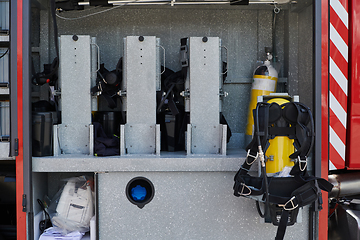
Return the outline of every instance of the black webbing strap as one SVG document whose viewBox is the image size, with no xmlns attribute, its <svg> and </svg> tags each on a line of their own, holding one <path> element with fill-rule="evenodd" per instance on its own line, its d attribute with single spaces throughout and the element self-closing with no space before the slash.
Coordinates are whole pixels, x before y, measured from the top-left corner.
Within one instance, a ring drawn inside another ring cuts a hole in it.
<svg viewBox="0 0 360 240">
<path fill-rule="evenodd" d="M 269 138 L 272 139 L 276 137 L 277 136 L 286 136 L 292 139 L 296 138 L 296 131 L 295 127 L 291 126 L 285 127 L 283 127 L 274 126 L 269 128 Z"/>
<path fill-rule="evenodd" d="M 282 240 L 284 237 L 288 221 L 288 219 L 290 212 L 291 211 L 297 208 L 310 204 L 318 199 L 320 190 L 316 185 L 318 185 L 314 183 L 318 180 L 314 180 L 309 182 L 297 189 L 292 193 L 292 197 L 286 202 L 283 204 L 279 204 L 280 207 L 281 205 L 284 209 L 282 212 L 281 217 L 277 231 L 277 234 L 275 240 Z M 273 201 L 280 201 L 279 197 L 276 198 L 278 199 L 272 198 Z"/>
<path fill-rule="evenodd" d="M 270 202 L 278 205 L 284 208 L 284 210 L 292 210 L 297 207 L 301 207 L 309 204 L 317 200 L 318 198 L 318 192 L 321 190 L 316 187 L 315 180 L 314 181 L 308 182 L 293 191 L 290 198 L 281 196 L 273 195 L 270 194 L 269 199 Z"/>
<path fill-rule="evenodd" d="M 298 166 L 301 171 L 305 171 L 307 164 L 307 158 L 313 146 L 314 142 L 314 126 L 312 114 L 309 108 L 305 105 L 301 103 L 296 102 L 291 104 L 296 107 L 297 112 L 296 127 L 296 133 L 295 144 L 297 145 L 297 149 L 294 153 L 289 156 L 293 159 L 298 157 Z M 310 128 L 307 127 L 308 123 L 310 123 Z"/>
<path fill-rule="evenodd" d="M 183 38 L 181 39 L 180 56 L 180 61 L 182 68 L 182 70 L 183 78 L 186 79 L 189 65 L 188 44 L 188 38 Z"/>
<path fill-rule="evenodd" d="M 101 94 L 101 96 L 103 96 L 107 102 L 108 103 L 108 107 L 112 109 L 116 108 L 117 107 L 117 103 L 116 102 L 109 94 L 105 93 Z"/>
<path fill-rule="evenodd" d="M 172 114 L 172 115 L 176 116 L 179 112 L 179 111 L 174 100 L 174 94 L 173 90 L 175 86 L 175 85 L 184 83 L 185 79 L 184 79 L 182 71 L 178 71 L 169 75 L 163 82 L 164 91 L 166 92 L 165 96 L 163 97 L 158 105 L 157 110 L 157 115 L 161 110 L 167 98 L 168 102 L 168 105 Z"/>
<path fill-rule="evenodd" d="M 287 211 L 283 210 L 281 216 L 275 239 L 276 240 L 283 240 L 285 233 L 289 216 L 289 211 Z"/>
</svg>

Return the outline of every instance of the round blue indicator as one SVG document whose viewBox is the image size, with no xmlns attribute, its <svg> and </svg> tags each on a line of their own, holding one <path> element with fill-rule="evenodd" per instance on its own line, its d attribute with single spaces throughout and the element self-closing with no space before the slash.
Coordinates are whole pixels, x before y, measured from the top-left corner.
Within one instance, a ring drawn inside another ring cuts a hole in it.
<svg viewBox="0 0 360 240">
<path fill-rule="evenodd" d="M 143 187 L 139 185 L 137 185 L 137 186 L 131 189 L 131 197 L 132 197 L 134 201 L 141 201 L 145 199 L 147 193 L 146 188 Z"/>
</svg>

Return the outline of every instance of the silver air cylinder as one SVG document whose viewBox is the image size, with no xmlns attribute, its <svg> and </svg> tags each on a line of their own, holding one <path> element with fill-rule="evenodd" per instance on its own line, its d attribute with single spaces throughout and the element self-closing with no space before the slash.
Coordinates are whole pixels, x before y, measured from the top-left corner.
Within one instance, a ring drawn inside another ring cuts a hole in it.
<svg viewBox="0 0 360 240">
<path fill-rule="evenodd" d="M 334 186 L 332 190 L 329 194 L 329 198 L 337 198 L 342 197 L 359 195 L 360 193 L 360 172 L 352 172 L 354 173 L 333 174 L 328 176 L 329 182 L 333 184 Z"/>
</svg>

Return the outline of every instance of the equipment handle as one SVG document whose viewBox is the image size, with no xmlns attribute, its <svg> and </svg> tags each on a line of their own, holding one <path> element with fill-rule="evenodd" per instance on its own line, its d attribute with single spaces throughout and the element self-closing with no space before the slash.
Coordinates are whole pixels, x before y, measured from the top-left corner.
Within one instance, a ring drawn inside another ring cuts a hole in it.
<svg viewBox="0 0 360 240">
<path fill-rule="evenodd" d="M 223 48 L 226 50 L 226 63 L 228 63 L 228 51 L 227 47 L 223 46 L 220 47 Z M 228 71 L 228 67 L 227 67 L 225 72 L 221 73 L 223 75 L 227 73 Z"/>
<path fill-rule="evenodd" d="M 164 68 L 162 72 L 161 73 L 162 75 L 165 71 L 165 48 L 163 46 L 159 45 L 156 45 L 159 47 L 163 49 L 163 62 L 164 60 L 163 66 Z"/>
<path fill-rule="evenodd" d="M 98 63 L 98 67 L 96 71 L 94 72 L 98 72 L 100 69 L 100 50 L 99 46 L 95 43 L 91 43 L 91 45 L 95 45 L 96 46 L 98 51 L 97 50 L 98 55 L 97 53 L 98 61 L 97 60 Z"/>
</svg>

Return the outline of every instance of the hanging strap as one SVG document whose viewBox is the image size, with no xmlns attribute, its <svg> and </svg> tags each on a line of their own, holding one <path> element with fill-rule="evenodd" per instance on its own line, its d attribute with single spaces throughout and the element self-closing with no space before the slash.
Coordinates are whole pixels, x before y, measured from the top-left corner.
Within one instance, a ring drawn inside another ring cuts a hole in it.
<svg viewBox="0 0 360 240">
<path fill-rule="evenodd" d="M 282 240 L 284 237 L 287 225 L 289 215 L 290 211 L 294 210 L 297 208 L 305 206 L 314 202 L 318 199 L 318 192 L 321 190 L 315 185 L 315 181 L 312 181 L 305 184 L 299 188 L 295 190 L 292 194 L 292 196 L 288 201 L 283 204 L 277 204 L 282 207 L 283 207 L 283 209 L 275 240 Z M 276 201 L 280 201 L 279 197 Z"/>
<path fill-rule="evenodd" d="M 286 230 L 288 220 L 289 216 L 289 211 L 282 211 L 282 212 L 279 224 L 276 235 L 275 240 L 283 240 Z"/>
<path fill-rule="evenodd" d="M 294 138 L 294 142 L 296 147 L 296 151 L 289 156 L 292 159 L 297 159 L 298 165 L 295 167 L 300 169 L 300 171 L 304 171 L 307 166 L 307 158 L 313 146 L 314 142 L 314 126 L 312 114 L 309 108 L 305 105 L 301 103 L 297 102 L 290 103 L 284 104 L 283 115 L 284 119 L 291 123 L 291 124 L 295 126 L 296 137 Z M 310 124 L 309 128 L 306 126 Z"/>
<path fill-rule="evenodd" d="M 189 65 L 189 59 L 188 42 L 188 38 L 183 38 L 179 41 L 181 41 L 180 54 L 180 61 L 182 68 L 182 72 L 184 79 L 186 79 Z"/>
</svg>

